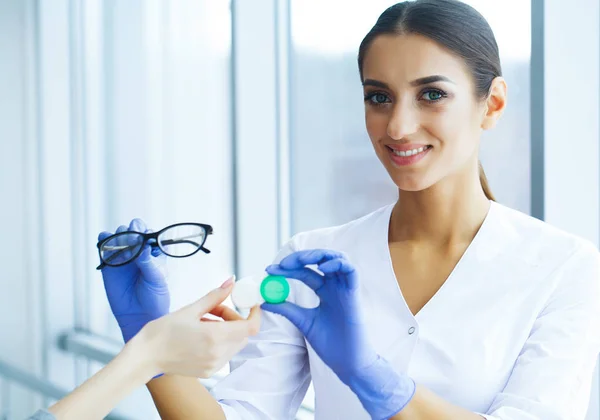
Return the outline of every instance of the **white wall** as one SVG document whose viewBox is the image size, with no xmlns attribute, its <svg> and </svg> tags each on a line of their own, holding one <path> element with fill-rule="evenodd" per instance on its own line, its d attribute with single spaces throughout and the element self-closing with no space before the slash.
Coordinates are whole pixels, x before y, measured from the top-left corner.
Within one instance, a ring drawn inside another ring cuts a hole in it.
<svg viewBox="0 0 600 420">
<path fill-rule="evenodd" d="M 599 145 L 600 135 L 599 127 L 600 105 L 599 99 L 600 81 L 599 61 L 600 51 L 600 13 L 598 0 L 574 0 L 566 7 L 562 1 L 544 1 L 544 34 L 545 38 L 544 53 L 544 153 L 542 163 L 544 170 L 544 185 L 534 185 L 534 188 L 544 188 L 544 217 L 547 222 L 588 239 L 599 245 L 600 231 L 600 149 Z M 596 420 L 600 418 L 598 376 L 596 372 L 587 420 Z"/>
</svg>

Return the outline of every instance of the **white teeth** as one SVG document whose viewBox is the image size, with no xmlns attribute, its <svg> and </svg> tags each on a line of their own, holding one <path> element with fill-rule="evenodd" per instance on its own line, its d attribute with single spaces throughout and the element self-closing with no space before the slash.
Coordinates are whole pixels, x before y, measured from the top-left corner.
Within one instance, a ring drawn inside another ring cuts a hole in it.
<svg viewBox="0 0 600 420">
<path fill-rule="evenodd" d="M 406 156 L 406 157 L 410 156 L 415 155 L 422 152 L 429 147 L 427 146 L 423 147 L 421 147 L 417 149 L 414 149 L 406 151 L 402 151 L 392 150 L 394 154 L 398 155 L 399 156 Z"/>
</svg>

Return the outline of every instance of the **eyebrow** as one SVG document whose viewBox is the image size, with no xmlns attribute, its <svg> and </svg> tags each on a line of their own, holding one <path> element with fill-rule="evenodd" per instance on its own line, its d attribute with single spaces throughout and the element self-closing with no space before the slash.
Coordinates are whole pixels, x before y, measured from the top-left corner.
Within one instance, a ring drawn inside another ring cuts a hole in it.
<svg viewBox="0 0 600 420">
<path fill-rule="evenodd" d="M 444 76 L 440 75 L 433 75 L 413 80 L 410 83 L 411 86 L 415 87 L 441 81 L 450 83 L 455 84 L 452 80 Z M 367 79 L 363 81 L 363 86 L 369 86 L 378 87 L 386 89 L 389 89 L 389 84 L 377 80 L 371 79 Z"/>
</svg>

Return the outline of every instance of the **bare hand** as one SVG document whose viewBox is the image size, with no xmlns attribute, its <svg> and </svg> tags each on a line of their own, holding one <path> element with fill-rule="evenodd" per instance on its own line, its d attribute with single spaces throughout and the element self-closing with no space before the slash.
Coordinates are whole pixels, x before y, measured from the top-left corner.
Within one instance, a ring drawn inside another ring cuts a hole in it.
<svg viewBox="0 0 600 420">
<path fill-rule="evenodd" d="M 209 378 L 220 369 L 247 344 L 249 336 L 256 335 L 260 328 L 260 310 L 258 306 L 252 308 L 248 318 L 244 318 L 232 309 L 220 304 L 230 295 L 233 285 L 232 281 L 228 286 L 215 289 L 197 301 L 177 311 L 149 323 L 140 332 L 139 343 L 143 343 L 144 351 L 149 358 L 155 372 L 203 378 Z M 203 317 L 209 313 L 222 319 L 220 320 L 210 320 Z"/>
</svg>

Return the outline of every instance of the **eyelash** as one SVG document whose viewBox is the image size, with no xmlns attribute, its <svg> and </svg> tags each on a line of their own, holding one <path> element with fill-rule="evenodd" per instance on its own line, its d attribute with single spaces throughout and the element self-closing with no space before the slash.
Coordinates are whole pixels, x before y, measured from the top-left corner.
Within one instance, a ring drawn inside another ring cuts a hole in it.
<svg viewBox="0 0 600 420">
<path fill-rule="evenodd" d="M 436 93 L 440 95 L 440 98 L 435 100 L 419 99 L 431 104 L 441 101 L 443 99 L 448 97 L 448 94 L 444 91 L 440 89 L 434 88 L 428 88 L 420 92 L 419 97 L 420 98 L 427 94 Z M 380 107 L 378 106 L 383 106 L 390 102 L 383 102 L 377 103 L 372 101 L 373 98 L 379 95 L 382 95 L 389 99 L 389 96 L 385 93 L 376 91 L 365 95 L 365 102 L 369 102 L 369 104 L 375 106 Z"/>
</svg>

